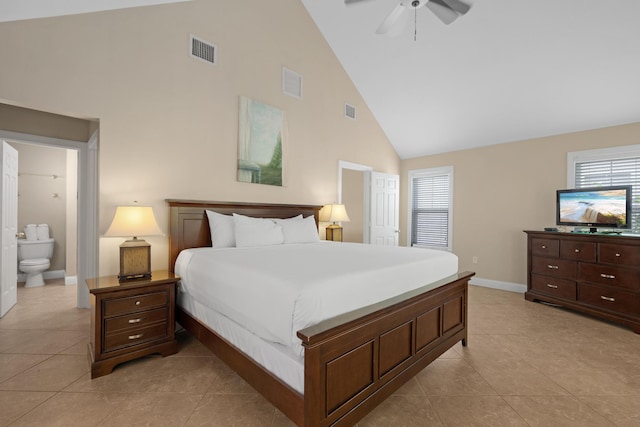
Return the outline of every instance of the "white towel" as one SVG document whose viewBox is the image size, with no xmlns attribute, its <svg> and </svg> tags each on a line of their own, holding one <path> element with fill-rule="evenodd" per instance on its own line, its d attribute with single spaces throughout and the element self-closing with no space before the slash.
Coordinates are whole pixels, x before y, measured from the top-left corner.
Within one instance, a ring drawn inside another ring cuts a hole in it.
<svg viewBox="0 0 640 427">
<path fill-rule="evenodd" d="M 48 240 L 50 237 L 49 228 L 48 224 L 39 224 L 37 227 L 37 236 L 38 240 Z"/>
<path fill-rule="evenodd" d="M 25 228 L 24 230 L 25 234 L 27 240 L 38 240 L 37 229 L 36 225 L 34 224 L 28 224 Z"/>
</svg>

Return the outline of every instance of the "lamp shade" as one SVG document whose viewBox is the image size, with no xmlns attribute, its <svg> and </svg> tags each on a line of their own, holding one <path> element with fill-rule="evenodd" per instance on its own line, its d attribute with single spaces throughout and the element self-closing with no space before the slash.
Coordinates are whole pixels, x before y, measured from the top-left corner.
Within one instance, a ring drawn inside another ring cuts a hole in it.
<svg viewBox="0 0 640 427">
<path fill-rule="evenodd" d="M 162 232 L 157 223 L 153 213 L 152 207 L 148 206 L 119 206 L 116 210 L 112 223 L 105 233 L 104 237 L 132 237 L 158 235 L 162 235 Z"/>
<path fill-rule="evenodd" d="M 324 206 L 319 213 L 319 221 L 326 222 L 333 222 L 331 223 L 340 222 L 349 222 L 350 220 L 348 216 L 344 204 L 329 204 Z"/>
</svg>

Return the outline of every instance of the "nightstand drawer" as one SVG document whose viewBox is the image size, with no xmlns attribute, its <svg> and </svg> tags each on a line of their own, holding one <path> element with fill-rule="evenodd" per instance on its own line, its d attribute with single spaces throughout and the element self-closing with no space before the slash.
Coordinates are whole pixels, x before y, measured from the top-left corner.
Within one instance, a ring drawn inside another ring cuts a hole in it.
<svg viewBox="0 0 640 427">
<path fill-rule="evenodd" d="M 584 303 L 616 312 L 624 313 L 634 315 L 640 314 L 640 298 L 638 295 L 622 291 L 613 290 L 612 289 L 594 285 L 580 284 L 579 291 L 578 300 Z"/>
<path fill-rule="evenodd" d="M 159 322 L 166 322 L 168 315 L 167 308 L 161 308 L 145 312 L 141 312 L 117 317 L 110 318 L 105 320 L 105 333 L 110 334 L 120 330 L 132 328 L 138 328 L 145 327 L 151 324 Z"/>
<path fill-rule="evenodd" d="M 157 324 L 146 328 L 132 329 L 125 332 L 122 332 L 109 335 L 105 335 L 104 350 L 106 352 L 155 340 L 165 338 L 167 337 L 167 326 L 166 322 L 161 324 Z"/>
<path fill-rule="evenodd" d="M 164 291 L 124 298 L 110 299 L 104 301 L 103 315 L 106 317 L 132 313 L 141 311 L 145 311 L 151 308 L 165 306 L 168 302 L 168 293 Z"/>
</svg>

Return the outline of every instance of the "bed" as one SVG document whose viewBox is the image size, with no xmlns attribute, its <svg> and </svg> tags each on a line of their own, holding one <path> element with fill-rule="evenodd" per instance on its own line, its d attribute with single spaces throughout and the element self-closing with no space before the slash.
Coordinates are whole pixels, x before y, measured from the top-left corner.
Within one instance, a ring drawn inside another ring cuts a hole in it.
<svg viewBox="0 0 640 427">
<path fill-rule="evenodd" d="M 467 311 L 468 283 L 474 272 L 459 272 L 383 300 L 327 319 L 297 331 L 303 350 L 299 361 L 289 355 L 291 364 L 285 358 L 280 370 L 265 363 L 240 344 L 234 345 L 224 326 L 225 316 L 218 316 L 220 323 L 211 320 L 197 298 L 187 298 L 185 291 L 176 310 L 176 320 L 187 330 L 299 426 L 342 426 L 353 425 L 408 380 L 459 341 L 467 345 Z M 233 213 L 260 218 L 289 218 L 298 215 L 313 216 L 317 226 L 319 206 L 272 204 L 209 202 L 167 199 L 170 209 L 169 268 L 173 271 L 181 252 L 194 248 L 206 248 L 212 245 L 206 210 L 228 215 Z M 303 385 L 295 386 L 295 379 L 283 378 L 282 370 L 298 377 Z M 275 354 L 284 351 L 272 343 L 266 350 Z"/>
</svg>

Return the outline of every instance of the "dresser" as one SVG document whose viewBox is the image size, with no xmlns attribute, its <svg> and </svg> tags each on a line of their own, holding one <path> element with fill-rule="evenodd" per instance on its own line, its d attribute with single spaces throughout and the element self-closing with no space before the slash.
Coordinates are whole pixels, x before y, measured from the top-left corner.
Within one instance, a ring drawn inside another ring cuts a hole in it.
<svg viewBox="0 0 640 427">
<path fill-rule="evenodd" d="M 526 231 L 527 235 L 528 258 L 527 289 L 525 296 L 526 300 L 549 302 L 628 326 L 636 333 L 640 333 L 640 237 L 616 235 Z"/>
<path fill-rule="evenodd" d="M 177 342 L 175 338 L 175 295 L 178 277 L 169 271 L 153 271 L 151 279 L 140 280 L 120 283 L 116 275 L 85 280 L 91 295 L 91 333 L 88 354 L 91 365 L 91 377 L 96 378 L 110 373 L 117 364 L 154 353 L 166 356 L 177 352 Z"/>
</svg>

